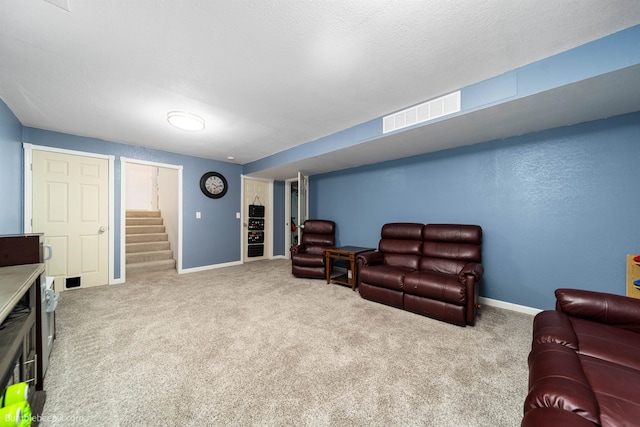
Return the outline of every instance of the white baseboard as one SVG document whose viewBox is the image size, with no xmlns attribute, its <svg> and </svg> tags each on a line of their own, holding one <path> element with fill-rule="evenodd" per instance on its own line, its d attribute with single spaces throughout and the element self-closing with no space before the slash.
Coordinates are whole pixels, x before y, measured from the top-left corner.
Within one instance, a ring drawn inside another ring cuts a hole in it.
<svg viewBox="0 0 640 427">
<path fill-rule="evenodd" d="M 493 299 L 488 298 L 484 297 L 479 297 L 479 301 L 482 306 L 482 304 L 486 305 L 509 310 L 523 313 L 531 315 L 535 315 L 542 311 L 539 309 L 521 305 L 515 304 Z"/>
<path fill-rule="evenodd" d="M 231 266 L 242 265 L 242 261 L 236 261 L 232 262 L 211 265 L 191 268 L 185 269 L 178 270 L 178 274 L 185 274 L 209 270 Z"/>
</svg>

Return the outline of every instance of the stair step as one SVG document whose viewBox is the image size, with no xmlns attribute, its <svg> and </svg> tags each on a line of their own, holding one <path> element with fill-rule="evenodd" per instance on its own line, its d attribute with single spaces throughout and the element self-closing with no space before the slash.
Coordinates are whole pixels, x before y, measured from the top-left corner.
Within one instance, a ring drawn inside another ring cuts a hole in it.
<svg viewBox="0 0 640 427">
<path fill-rule="evenodd" d="M 169 270 L 175 269 L 175 260 L 171 259 L 166 260 L 154 261 L 130 264 L 126 264 L 126 274 L 132 274 L 150 272 Z"/>
<path fill-rule="evenodd" d="M 152 217 L 146 218 L 148 217 L 142 217 L 140 218 L 136 217 L 132 218 L 128 217 L 127 219 L 126 217 L 126 226 L 145 225 L 163 225 L 163 220 L 160 216 L 159 218 Z"/>
<path fill-rule="evenodd" d="M 158 210 L 126 210 L 126 216 L 127 218 L 134 217 L 161 217 L 161 212 Z"/>
<path fill-rule="evenodd" d="M 168 233 L 148 233 L 144 234 L 126 234 L 126 244 L 133 243 L 151 242 L 160 241 L 168 241 Z"/>
<path fill-rule="evenodd" d="M 173 250 L 162 250 L 160 251 L 141 252 L 135 253 L 130 253 L 126 254 L 126 264 L 146 262 L 153 261 L 158 261 L 173 258 Z"/>
<path fill-rule="evenodd" d="M 152 242 L 130 243 L 126 242 L 126 253 L 133 253 L 146 252 L 166 250 L 170 249 L 170 241 L 154 241 Z"/>
<path fill-rule="evenodd" d="M 136 234 L 157 233 L 165 233 L 165 225 L 138 225 L 136 226 L 126 226 L 125 231 L 126 229 L 126 234 Z"/>
</svg>

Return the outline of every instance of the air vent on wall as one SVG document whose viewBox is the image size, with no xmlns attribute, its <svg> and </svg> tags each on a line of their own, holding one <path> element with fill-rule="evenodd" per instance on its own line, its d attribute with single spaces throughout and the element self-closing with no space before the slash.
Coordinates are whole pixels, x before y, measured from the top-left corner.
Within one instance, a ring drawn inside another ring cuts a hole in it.
<svg viewBox="0 0 640 427">
<path fill-rule="evenodd" d="M 386 133 L 404 128 L 458 112 L 461 110 L 460 91 L 459 91 L 434 99 L 413 107 L 394 113 L 383 118 L 383 133 Z"/>
</svg>

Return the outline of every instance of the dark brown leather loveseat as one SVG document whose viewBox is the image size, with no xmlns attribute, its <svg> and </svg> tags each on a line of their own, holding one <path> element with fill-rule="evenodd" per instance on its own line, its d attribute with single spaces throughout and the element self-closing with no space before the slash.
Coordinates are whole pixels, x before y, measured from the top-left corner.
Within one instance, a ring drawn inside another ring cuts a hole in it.
<svg viewBox="0 0 640 427">
<path fill-rule="evenodd" d="M 640 300 L 618 295 L 574 289 L 556 289 L 556 310 L 541 311 L 534 319 L 532 349 L 529 356 L 529 392 L 525 402 L 522 426 L 640 426 Z"/>
<path fill-rule="evenodd" d="M 389 223 L 382 227 L 380 240 L 377 251 L 360 254 L 357 258 L 358 268 L 358 283 L 360 295 L 364 298 L 423 315 L 463 326 L 475 324 L 476 311 L 479 291 L 479 282 L 484 272 L 481 260 L 482 228 L 476 225 L 438 224 L 400 223 Z"/>
</svg>

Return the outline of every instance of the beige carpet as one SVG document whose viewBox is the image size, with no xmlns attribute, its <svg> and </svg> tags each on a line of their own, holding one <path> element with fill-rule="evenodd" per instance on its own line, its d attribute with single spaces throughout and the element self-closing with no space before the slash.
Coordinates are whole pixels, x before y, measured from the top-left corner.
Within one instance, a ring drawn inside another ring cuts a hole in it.
<svg viewBox="0 0 640 427">
<path fill-rule="evenodd" d="M 183 275 L 164 271 L 128 279 L 126 284 L 62 292 L 57 312 L 57 338 L 45 384 L 47 396 L 41 426 L 426 426 L 518 426 L 527 389 L 527 359 L 531 337 L 532 316 L 485 306 L 475 327 L 462 328 L 365 300 L 348 287 L 292 277 L 288 260 L 273 260 Z"/>
</svg>

